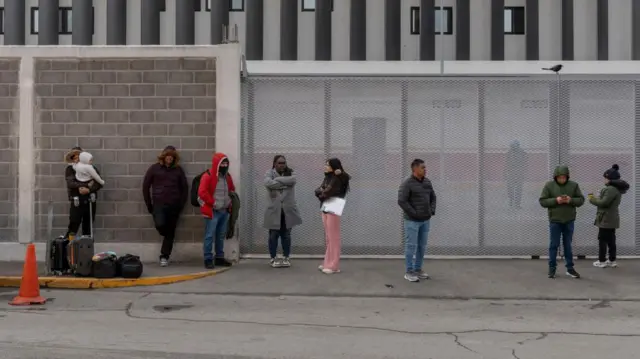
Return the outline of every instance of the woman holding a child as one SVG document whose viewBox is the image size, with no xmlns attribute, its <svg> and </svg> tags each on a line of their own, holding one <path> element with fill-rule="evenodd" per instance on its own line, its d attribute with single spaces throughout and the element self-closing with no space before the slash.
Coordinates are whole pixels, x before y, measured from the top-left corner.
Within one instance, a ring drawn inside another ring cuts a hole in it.
<svg viewBox="0 0 640 359">
<path fill-rule="evenodd" d="M 82 235 L 90 235 L 91 231 L 91 222 L 95 220 L 96 210 L 97 206 L 95 201 L 91 201 L 91 194 L 94 194 L 101 189 L 104 183 L 99 173 L 92 163 L 92 157 L 90 153 L 84 151 L 79 147 L 74 147 L 65 157 L 65 161 L 68 165 L 65 170 L 65 176 L 70 206 L 68 230 L 66 236 L 68 237 L 70 233 L 77 234 L 82 224 Z"/>
</svg>

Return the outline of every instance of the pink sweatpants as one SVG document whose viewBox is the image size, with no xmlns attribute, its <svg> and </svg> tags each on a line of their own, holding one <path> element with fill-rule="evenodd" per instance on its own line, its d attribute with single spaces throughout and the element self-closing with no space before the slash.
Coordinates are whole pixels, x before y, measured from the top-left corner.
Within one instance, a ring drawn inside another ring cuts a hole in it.
<svg viewBox="0 0 640 359">
<path fill-rule="evenodd" d="M 323 268 L 336 271 L 339 270 L 339 265 L 341 249 L 340 221 L 341 217 L 333 214 L 323 213 L 322 216 L 323 224 L 325 232 L 326 246 L 326 250 Z"/>
</svg>

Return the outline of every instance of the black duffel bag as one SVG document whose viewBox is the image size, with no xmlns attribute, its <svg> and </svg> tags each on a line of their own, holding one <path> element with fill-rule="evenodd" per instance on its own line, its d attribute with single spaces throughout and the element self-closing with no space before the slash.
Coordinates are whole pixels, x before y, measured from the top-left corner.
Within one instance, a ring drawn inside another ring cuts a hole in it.
<svg viewBox="0 0 640 359">
<path fill-rule="evenodd" d="M 109 256 L 96 261 L 92 261 L 92 267 L 93 277 L 105 279 L 106 278 L 112 278 L 116 277 L 117 273 L 117 267 L 118 267 L 116 259 L 113 257 Z"/>
<path fill-rule="evenodd" d="M 129 278 L 133 279 L 138 278 L 142 275 L 143 271 L 143 265 L 141 261 L 139 256 L 128 254 L 126 254 L 117 259 L 117 275 L 124 278 Z"/>
</svg>

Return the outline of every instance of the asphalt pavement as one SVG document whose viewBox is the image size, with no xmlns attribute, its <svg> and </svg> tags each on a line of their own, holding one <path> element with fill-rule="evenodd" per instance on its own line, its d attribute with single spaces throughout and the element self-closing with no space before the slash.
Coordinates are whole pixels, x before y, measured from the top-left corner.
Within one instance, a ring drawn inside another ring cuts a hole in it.
<svg viewBox="0 0 640 359">
<path fill-rule="evenodd" d="M 267 260 L 256 259 L 243 261 L 227 272 L 214 277 L 162 286 L 126 289 L 139 292 L 213 294 L 251 296 L 297 296 L 397 298 L 531 300 L 617 300 L 640 301 L 640 260 L 618 260 L 619 268 L 593 268 L 593 260 L 576 260 L 575 268 L 583 275 L 581 279 L 566 277 L 562 260 L 558 264 L 558 277 L 554 279 L 547 278 L 547 260 L 426 260 L 424 267 L 432 278 L 415 284 L 404 280 L 404 260 L 342 260 L 341 273 L 327 276 L 317 270 L 320 260 L 294 260 L 291 268 L 270 268 Z"/>
</svg>

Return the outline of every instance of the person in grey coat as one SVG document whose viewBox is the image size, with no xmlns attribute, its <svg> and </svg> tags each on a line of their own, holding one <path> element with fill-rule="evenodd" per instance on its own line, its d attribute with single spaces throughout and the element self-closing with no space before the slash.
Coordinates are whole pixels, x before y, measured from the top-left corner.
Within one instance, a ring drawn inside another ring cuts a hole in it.
<svg viewBox="0 0 640 359">
<path fill-rule="evenodd" d="M 281 155 L 277 155 L 274 157 L 272 169 L 268 170 L 265 175 L 264 184 L 268 192 L 269 200 L 269 204 L 265 212 L 264 219 L 264 227 L 269 230 L 269 239 L 270 265 L 275 268 L 286 267 L 291 267 L 290 257 L 291 245 L 291 229 L 295 226 L 300 225 L 302 221 L 296 204 L 295 195 L 296 176 L 294 171 L 288 167 L 285 157 Z M 280 238 L 282 244 L 283 258 L 277 258 L 278 238 Z"/>
</svg>

